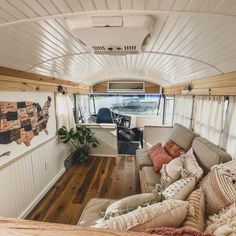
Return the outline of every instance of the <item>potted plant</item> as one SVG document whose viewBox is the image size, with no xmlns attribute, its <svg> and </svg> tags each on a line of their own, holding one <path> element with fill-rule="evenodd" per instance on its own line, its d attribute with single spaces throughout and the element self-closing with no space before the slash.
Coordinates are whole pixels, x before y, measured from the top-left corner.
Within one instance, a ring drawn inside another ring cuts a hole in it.
<svg viewBox="0 0 236 236">
<path fill-rule="evenodd" d="M 72 128 L 69 130 L 66 129 L 66 127 L 62 126 L 58 131 L 59 138 L 61 139 L 63 143 L 71 143 L 75 150 L 73 154 L 73 160 L 80 163 L 84 163 L 88 161 L 89 149 L 91 146 L 96 148 L 99 143 L 91 129 L 83 125 L 81 126 L 76 127 L 76 129 Z"/>
</svg>

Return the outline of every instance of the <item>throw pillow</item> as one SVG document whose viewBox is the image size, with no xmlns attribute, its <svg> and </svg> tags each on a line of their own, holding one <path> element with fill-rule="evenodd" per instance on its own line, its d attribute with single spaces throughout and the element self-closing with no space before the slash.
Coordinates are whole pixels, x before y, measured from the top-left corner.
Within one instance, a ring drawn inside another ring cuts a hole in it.
<svg viewBox="0 0 236 236">
<path fill-rule="evenodd" d="M 175 142 L 170 139 L 165 143 L 164 147 L 168 154 L 174 158 L 176 158 L 185 153 L 185 150 L 181 147 L 175 143 Z"/>
<path fill-rule="evenodd" d="M 199 188 L 191 193 L 189 196 L 187 200 L 190 204 L 190 205 L 193 209 L 193 214 L 189 213 L 187 215 L 182 225 L 183 227 L 187 227 L 203 232 L 205 227 L 205 203 L 204 194 L 201 188 Z"/>
<path fill-rule="evenodd" d="M 176 200 L 167 200 L 145 207 L 140 207 L 137 209 L 126 214 L 125 214 L 111 218 L 93 226 L 97 228 L 104 228 L 114 230 L 119 230 L 123 231 L 127 230 L 134 231 L 143 231 L 149 228 L 158 227 L 178 227 L 182 223 L 186 216 L 189 208 L 189 203 L 184 201 Z"/>
<path fill-rule="evenodd" d="M 223 210 L 217 215 L 210 216 L 208 222 L 207 220 L 207 225 L 206 232 L 209 233 L 219 236 L 231 236 L 236 235 L 236 202 L 229 207 L 228 208 Z"/>
<path fill-rule="evenodd" d="M 195 177 L 197 182 L 201 179 L 204 173 L 202 169 L 199 165 L 193 153 L 193 149 L 190 149 L 188 152 L 183 155 L 183 165 L 184 169 L 186 169 L 189 174 L 189 176 Z"/>
<path fill-rule="evenodd" d="M 167 164 L 164 164 L 162 167 L 161 172 L 160 170 L 161 176 L 161 183 L 164 188 L 165 188 L 171 184 L 172 183 L 176 181 L 180 178 L 182 170 L 183 170 L 183 158 L 181 157 L 179 157 L 174 159 Z"/>
<path fill-rule="evenodd" d="M 187 227 L 179 228 L 164 227 L 160 228 L 155 228 L 149 229 L 145 232 L 147 232 L 151 234 L 156 234 L 164 236 L 213 236 L 212 234 L 200 232 L 196 230 Z"/>
<path fill-rule="evenodd" d="M 184 178 L 177 181 L 173 183 L 166 188 L 162 191 L 162 196 L 163 194 L 164 199 L 172 199 L 185 200 L 192 191 L 194 190 L 195 186 L 195 178 L 193 177 L 187 177 L 189 178 Z"/>
<path fill-rule="evenodd" d="M 158 173 L 161 169 L 163 164 L 169 163 L 172 159 L 172 158 L 165 150 L 161 143 L 158 143 L 150 149 L 149 150 L 148 152 L 153 164 L 154 171 Z"/>
<path fill-rule="evenodd" d="M 104 219 L 108 219 L 112 217 L 120 215 L 125 214 L 136 209 L 140 206 L 146 206 L 151 204 L 156 203 L 161 201 L 162 196 L 156 192 L 151 192 L 153 193 L 146 193 L 134 195 L 116 201 L 109 206 L 106 210 L 105 214 Z"/>
<path fill-rule="evenodd" d="M 235 176 L 221 165 L 217 165 L 217 166 L 212 167 L 210 173 L 209 171 L 208 175 L 203 178 L 200 184 L 203 190 L 205 198 L 206 206 L 206 211 L 208 215 L 217 214 L 224 208 L 228 207 L 236 201 L 236 193 L 235 180 Z"/>
</svg>

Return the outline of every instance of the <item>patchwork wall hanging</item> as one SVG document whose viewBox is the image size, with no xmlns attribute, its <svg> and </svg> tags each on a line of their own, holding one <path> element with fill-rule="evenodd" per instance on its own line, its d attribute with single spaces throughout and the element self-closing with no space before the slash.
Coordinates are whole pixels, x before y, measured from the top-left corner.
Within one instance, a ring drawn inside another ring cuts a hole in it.
<svg viewBox="0 0 236 236">
<path fill-rule="evenodd" d="M 39 103 L 31 102 L 0 102 L 0 144 L 9 144 L 14 141 L 18 144 L 24 143 L 29 146 L 33 137 L 38 135 L 42 131 L 48 134 L 47 128 L 47 124 L 49 119 L 49 111 L 51 104 L 52 99 L 49 95 L 47 99 L 42 108 Z"/>
</svg>

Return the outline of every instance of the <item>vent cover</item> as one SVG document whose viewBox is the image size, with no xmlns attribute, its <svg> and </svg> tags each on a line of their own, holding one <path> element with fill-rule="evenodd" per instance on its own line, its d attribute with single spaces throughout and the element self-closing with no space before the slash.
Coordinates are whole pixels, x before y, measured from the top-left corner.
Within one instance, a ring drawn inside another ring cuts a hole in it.
<svg viewBox="0 0 236 236">
<path fill-rule="evenodd" d="M 74 18 L 69 18 L 65 20 L 68 26 L 77 39 L 89 48 L 93 52 L 97 54 L 124 55 L 128 54 L 141 53 L 144 49 L 147 44 L 153 29 L 154 22 L 154 18 L 152 16 L 142 15 L 126 15 L 122 16 L 92 16 L 82 16 Z"/>
<path fill-rule="evenodd" d="M 139 53 L 136 46 L 129 46 L 119 47 L 115 46 L 106 48 L 105 46 L 92 46 L 93 50 L 95 54 L 110 54 L 117 55 L 121 54 L 125 52 L 132 54 Z"/>
</svg>

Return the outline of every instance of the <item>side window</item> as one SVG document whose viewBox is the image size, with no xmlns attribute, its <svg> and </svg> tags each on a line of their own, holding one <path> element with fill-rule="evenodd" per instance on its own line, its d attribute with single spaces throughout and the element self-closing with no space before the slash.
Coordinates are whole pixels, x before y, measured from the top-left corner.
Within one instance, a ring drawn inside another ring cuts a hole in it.
<svg viewBox="0 0 236 236">
<path fill-rule="evenodd" d="M 173 123 L 173 119 L 174 103 L 174 96 L 167 96 L 163 99 L 165 99 L 164 103 L 165 102 L 163 114 L 163 125 L 171 126 Z"/>
</svg>

